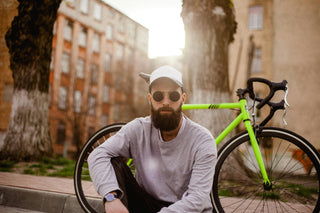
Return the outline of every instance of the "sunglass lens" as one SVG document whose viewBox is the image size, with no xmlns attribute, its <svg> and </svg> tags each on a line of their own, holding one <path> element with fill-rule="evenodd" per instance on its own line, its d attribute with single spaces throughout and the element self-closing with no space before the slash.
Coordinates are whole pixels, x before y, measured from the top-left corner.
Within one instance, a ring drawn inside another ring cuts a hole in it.
<svg viewBox="0 0 320 213">
<path fill-rule="evenodd" d="M 176 91 L 174 91 L 170 93 L 169 96 L 170 100 L 174 102 L 178 101 L 180 98 L 180 93 Z"/>
<path fill-rule="evenodd" d="M 162 92 L 158 91 L 156 91 L 153 95 L 153 99 L 158 102 L 161 102 L 159 101 L 163 100 L 164 96 Z"/>
</svg>

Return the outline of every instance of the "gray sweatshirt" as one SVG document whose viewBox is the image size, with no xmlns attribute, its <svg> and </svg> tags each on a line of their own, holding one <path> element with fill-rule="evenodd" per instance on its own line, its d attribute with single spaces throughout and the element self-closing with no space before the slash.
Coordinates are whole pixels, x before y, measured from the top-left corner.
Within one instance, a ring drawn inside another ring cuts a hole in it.
<svg viewBox="0 0 320 213">
<path fill-rule="evenodd" d="M 209 195 L 211 191 L 215 166 L 217 158 L 217 152 L 214 139 L 208 130 L 190 120 L 184 116 L 182 125 L 176 138 L 170 141 L 163 141 L 160 131 L 152 125 L 151 116 L 143 118 L 137 118 L 126 125 L 115 135 L 110 138 L 91 153 L 88 159 L 90 174 L 97 191 L 101 196 L 105 196 L 109 191 L 120 190 L 117 181 L 113 168 L 110 162 L 111 157 L 122 156 L 128 158 L 132 158 L 136 168 L 135 178 L 141 187 L 156 198 L 173 204 L 166 208 L 162 208 L 160 212 L 212 212 L 212 208 Z"/>
</svg>

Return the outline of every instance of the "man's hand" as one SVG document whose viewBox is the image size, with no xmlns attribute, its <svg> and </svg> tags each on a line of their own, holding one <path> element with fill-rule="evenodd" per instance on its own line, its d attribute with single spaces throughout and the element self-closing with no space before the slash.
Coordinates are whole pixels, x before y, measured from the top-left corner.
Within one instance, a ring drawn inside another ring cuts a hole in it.
<svg viewBox="0 0 320 213">
<path fill-rule="evenodd" d="M 116 199 L 110 202 L 105 202 L 105 209 L 106 213 L 129 213 L 129 212 L 125 206 L 121 201 L 120 199 Z"/>
</svg>

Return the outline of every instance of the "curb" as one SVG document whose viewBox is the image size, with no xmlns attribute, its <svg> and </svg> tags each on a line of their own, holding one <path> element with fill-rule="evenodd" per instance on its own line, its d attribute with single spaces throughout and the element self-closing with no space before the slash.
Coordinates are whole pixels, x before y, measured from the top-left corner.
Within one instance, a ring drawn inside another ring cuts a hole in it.
<svg viewBox="0 0 320 213">
<path fill-rule="evenodd" d="M 84 212 L 79 204 L 77 199 L 75 195 L 65 194 L 38 190 L 22 188 L 7 186 L 0 185 L 0 205 L 5 206 L 18 208 L 32 210 L 41 212 L 56 213 L 84 213 Z M 96 203 L 101 205 L 102 201 L 99 199 L 95 199 L 92 201 Z"/>
</svg>

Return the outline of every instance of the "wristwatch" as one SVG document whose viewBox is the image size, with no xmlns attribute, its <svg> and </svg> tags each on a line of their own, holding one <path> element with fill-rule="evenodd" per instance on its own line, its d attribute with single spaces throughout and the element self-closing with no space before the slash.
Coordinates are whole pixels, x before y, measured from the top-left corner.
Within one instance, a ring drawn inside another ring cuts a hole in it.
<svg viewBox="0 0 320 213">
<path fill-rule="evenodd" d="M 116 199 L 117 197 L 118 199 L 118 196 L 112 193 L 108 193 L 103 199 L 104 204 L 106 202 L 110 202 Z"/>
</svg>

